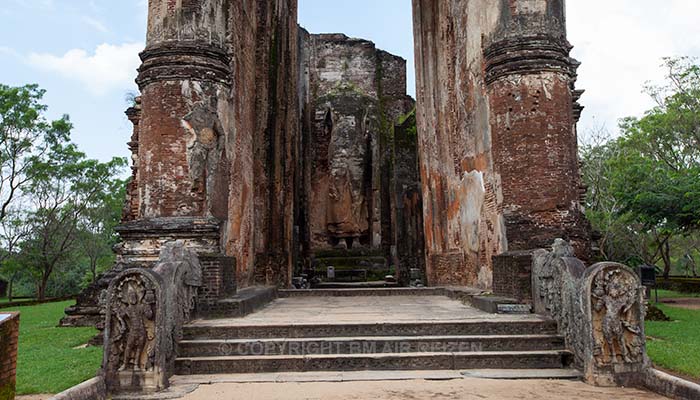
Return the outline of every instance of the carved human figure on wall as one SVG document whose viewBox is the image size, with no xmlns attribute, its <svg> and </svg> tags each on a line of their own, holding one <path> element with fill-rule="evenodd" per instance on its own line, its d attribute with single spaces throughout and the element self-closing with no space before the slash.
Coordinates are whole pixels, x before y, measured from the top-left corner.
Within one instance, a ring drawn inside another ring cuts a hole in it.
<svg viewBox="0 0 700 400">
<path fill-rule="evenodd" d="M 112 343 L 117 357 L 120 348 L 123 348 L 123 359 L 118 363 L 120 371 L 131 370 L 148 370 L 152 368 L 152 364 L 149 345 L 154 339 L 153 323 L 155 315 L 154 307 L 155 297 L 153 290 L 147 289 L 144 283 L 136 278 L 128 278 L 120 285 L 118 298 L 113 307 L 113 311 L 116 324 Z"/>
<path fill-rule="evenodd" d="M 330 235 L 342 240 L 353 239 L 353 245 L 359 244 L 359 238 L 368 231 L 369 226 L 364 183 L 366 172 L 367 140 L 354 115 L 334 115 L 329 148 L 330 176 L 328 193 L 327 225 Z"/>
<path fill-rule="evenodd" d="M 635 307 L 639 307 L 638 287 L 634 278 L 629 272 L 618 269 L 603 269 L 595 278 L 592 290 L 592 301 L 593 309 L 599 322 L 599 332 L 596 332 L 596 359 L 599 364 L 629 363 L 638 362 L 643 352 L 642 347 L 641 330 L 638 317 L 635 313 Z"/>
<path fill-rule="evenodd" d="M 182 126 L 188 134 L 187 147 L 186 153 L 188 162 L 190 177 L 192 180 L 193 190 L 197 190 L 202 184 L 204 179 L 207 179 L 207 190 L 211 192 L 212 177 L 219 161 L 221 150 L 221 143 L 223 128 L 216 109 L 216 104 L 201 103 L 195 103 L 192 107 L 192 111 L 183 117 L 181 121 Z"/>
</svg>

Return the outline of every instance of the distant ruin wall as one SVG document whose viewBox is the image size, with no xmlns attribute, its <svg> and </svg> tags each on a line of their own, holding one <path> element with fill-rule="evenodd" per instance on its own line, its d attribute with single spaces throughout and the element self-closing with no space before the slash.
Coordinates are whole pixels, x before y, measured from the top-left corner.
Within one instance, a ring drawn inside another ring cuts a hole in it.
<svg viewBox="0 0 700 400">
<path fill-rule="evenodd" d="M 303 62 L 308 76 L 307 106 L 311 119 L 306 135 L 308 182 L 303 189 L 307 192 L 308 226 L 311 249 L 327 249 L 338 245 L 374 248 L 390 247 L 394 242 L 395 221 L 392 217 L 391 175 L 394 152 L 394 127 L 399 117 L 412 110 L 414 102 L 406 93 L 406 61 L 376 48 L 372 42 L 339 34 L 309 34 L 303 31 L 302 52 L 306 58 Z"/>
</svg>

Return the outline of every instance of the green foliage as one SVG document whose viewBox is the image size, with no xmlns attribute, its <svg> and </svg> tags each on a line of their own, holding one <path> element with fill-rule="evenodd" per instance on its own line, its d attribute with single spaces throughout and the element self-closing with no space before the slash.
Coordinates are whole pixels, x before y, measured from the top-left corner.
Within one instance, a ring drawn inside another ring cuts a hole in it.
<svg viewBox="0 0 700 400">
<path fill-rule="evenodd" d="M 669 72 L 666 86 L 648 86 L 646 92 L 656 100 L 657 106 L 650 110 L 641 118 L 626 118 L 621 121 L 621 136 L 614 140 L 598 136 L 592 144 L 582 146 L 583 178 L 588 187 L 587 214 L 594 227 L 601 233 L 600 257 L 604 259 L 636 264 L 643 263 L 650 264 L 663 263 L 664 275 L 668 276 L 675 264 L 680 264 L 679 258 L 672 255 L 673 250 L 679 250 L 692 259 L 696 247 L 687 243 L 697 237 L 700 226 L 700 68 L 688 58 L 664 60 Z"/>
<path fill-rule="evenodd" d="M 49 293 L 56 295 L 73 294 L 79 290 L 87 269 L 92 281 L 101 267 L 111 261 L 111 245 L 115 242 L 114 229 L 119 220 L 124 193 L 125 182 L 114 178 L 127 163 L 124 158 L 115 158 L 105 163 L 87 158 L 70 139 L 71 123 L 67 116 L 49 123 L 43 116 L 47 108 L 40 103 L 45 92 L 34 85 L 17 88 L 0 85 L 0 160 L 2 171 L 0 190 L 2 205 L 0 209 L 0 274 L 24 289 L 28 280 L 32 280 L 38 298 L 42 299 Z M 12 204 L 15 199 L 22 199 L 13 208 Z"/>
<path fill-rule="evenodd" d="M 21 313 L 18 362 L 17 371 L 17 394 L 57 393 L 93 377 L 101 364 L 102 349 L 98 347 L 79 348 L 98 333 L 94 328 L 57 328 L 56 323 L 63 315 L 64 309 L 75 302 L 69 301 L 17 308 Z"/>
<path fill-rule="evenodd" d="M 53 142 L 48 157 L 34 162 L 32 166 L 35 177 L 26 191 L 27 196 L 31 199 L 33 207 L 29 214 L 26 222 L 31 228 L 32 234 L 22 247 L 22 251 L 26 253 L 26 266 L 37 280 L 37 298 L 44 299 L 46 287 L 54 270 L 68 263 L 81 238 L 81 227 L 98 226 L 94 230 L 82 229 L 90 237 L 99 236 L 104 228 L 109 228 L 102 219 L 110 217 L 101 213 L 110 211 L 110 193 L 118 192 L 123 183 L 113 178 L 127 162 L 123 159 L 117 158 L 105 163 L 89 159 L 70 142 Z"/>
<path fill-rule="evenodd" d="M 48 151 L 52 143 L 67 139 L 71 126 L 66 117 L 49 123 L 43 115 L 48 108 L 40 102 L 46 92 L 35 85 L 28 85 L 21 87 L 11 87 L 0 84 L 0 221 L 4 220 L 21 191 L 34 177 L 31 167 L 36 160 Z"/>
<path fill-rule="evenodd" d="M 675 231 L 690 231 L 700 227 L 700 148 L 693 150 L 679 150 L 679 152 L 688 153 L 698 152 L 698 161 L 694 162 L 690 159 L 678 162 L 666 161 L 662 157 L 676 158 L 674 154 L 664 152 L 659 158 L 654 154 L 659 153 L 657 145 L 650 146 L 656 139 L 653 134 L 641 127 L 646 121 L 647 117 L 655 117 L 651 114 L 640 120 L 626 120 L 622 126 L 626 135 L 618 140 L 619 152 L 608 161 L 616 173 L 610 176 L 612 189 L 621 206 L 620 213 L 628 212 L 636 216 L 647 227 Z M 671 142 L 675 138 L 669 137 L 667 141 Z"/>
<path fill-rule="evenodd" d="M 700 378 L 700 335 L 693 334 L 700 331 L 700 310 L 688 310 L 662 305 L 657 306 L 671 318 L 671 322 L 660 322 L 650 321 L 646 322 L 647 346 L 648 353 L 654 364 L 695 378 Z"/>
</svg>

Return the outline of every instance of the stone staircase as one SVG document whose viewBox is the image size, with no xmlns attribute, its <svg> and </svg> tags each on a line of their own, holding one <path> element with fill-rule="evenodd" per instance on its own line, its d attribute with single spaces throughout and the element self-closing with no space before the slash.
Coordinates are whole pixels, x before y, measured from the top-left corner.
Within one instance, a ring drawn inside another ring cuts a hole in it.
<svg viewBox="0 0 700 400">
<path fill-rule="evenodd" d="M 338 371 L 439 370 L 523 369 L 562 370 L 570 367 L 572 356 L 565 348 L 564 338 L 557 334 L 556 322 L 549 320 L 526 320 L 499 315 L 498 319 L 479 319 L 460 321 L 402 321 L 394 323 L 355 323 L 245 324 L 223 320 L 208 324 L 193 324 L 185 327 L 183 340 L 179 344 L 179 357 L 176 361 L 176 375 L 241 374 L 262 373 Z"/>
</svg>

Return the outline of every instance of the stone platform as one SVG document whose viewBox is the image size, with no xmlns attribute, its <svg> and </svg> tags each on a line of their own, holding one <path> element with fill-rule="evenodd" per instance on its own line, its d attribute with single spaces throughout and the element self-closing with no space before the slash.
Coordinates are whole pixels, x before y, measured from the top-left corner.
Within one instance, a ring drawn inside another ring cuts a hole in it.
<svg viewBox="0 0 700 400">
<path fill-rule="evenodd" d="M 558 334 L 555 321 L 532 314 L 510 315 L 490 314 L 433 291 L 382 291 L 375 296 L 366 291 L 352 295 L 333 295 L 327 292 L 308 292 L 301 296 L 279 298 L 261 310 L 242 318 L 199 319 L 185 327 L 183 340 L 179 344 L 179 357 L 176 362 L 177 375 L 200 375 L 335 371 L 374 371 L 508 369 L 529 369 L 562 370 L 570 367 L 571 354 L 565 350 L 563 338 Z"/>
<path fill-rule="evenodd" d="M 235 326 L 259 324 L 273 324 L 277 325 L 292 324 L 331 323 L 388 323 L 402 321 L 421 322 L 444 321 L 502 320 L 533 321 L 552 321 L 533 314 L 509 317 L 490 314 L 442 295 L 436 295 L 437 290 L 429 289 L 414 289 L 380 290 L 364 290 L 358 295 L 349 295 L 359 290 L 337 291 L 290 291 L 300 294 L 296 296 L 279 298 L 260 310 L 243 318 L 200 319 L 191 323 L 188 327 L 227 326 Z M 280 296 L 287 296 L 291 294 L 280 291 Z"/>
</svg>

